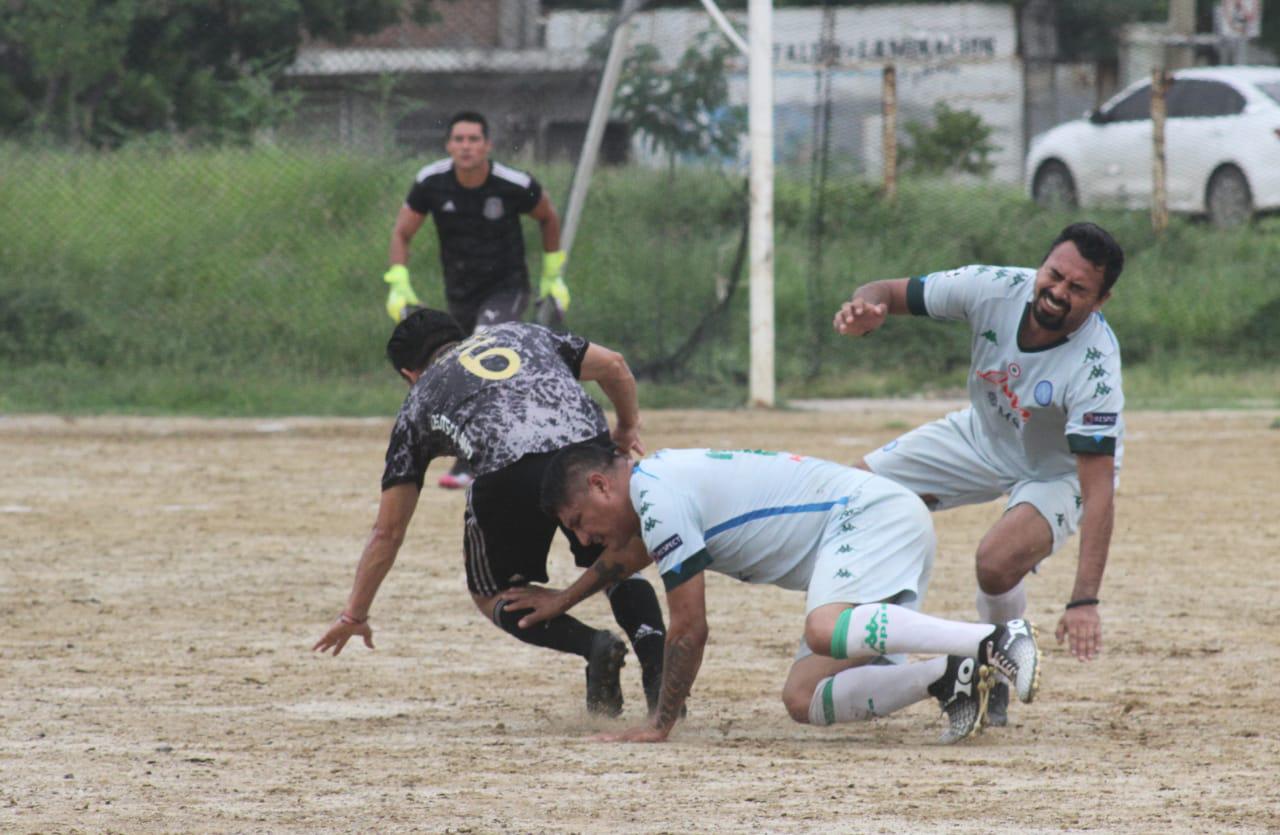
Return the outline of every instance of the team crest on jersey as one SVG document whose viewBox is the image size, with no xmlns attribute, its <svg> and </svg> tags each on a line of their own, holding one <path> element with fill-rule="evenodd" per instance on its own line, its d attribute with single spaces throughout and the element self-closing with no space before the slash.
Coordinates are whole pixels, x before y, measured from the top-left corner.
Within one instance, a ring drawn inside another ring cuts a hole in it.
<svg viewBox="0 0 1280 835">
<path fill-rule="evenodd" d="M 1036 385 L 1033 392 L 1034 398 L 1038 405 L 1045 407 L 1051 405 L 1053 394 L 1053 386 L 1050 380 L 1041 380 Z"/>
<path fill-rule="evenodd" d="M 501 198 L 497 197 L 490 197 L 486 199 L 483 208 L 483 216 L 487 219 L 493 221 L 501 219 L 504 214 L 504 208 Z"/>
</svg>

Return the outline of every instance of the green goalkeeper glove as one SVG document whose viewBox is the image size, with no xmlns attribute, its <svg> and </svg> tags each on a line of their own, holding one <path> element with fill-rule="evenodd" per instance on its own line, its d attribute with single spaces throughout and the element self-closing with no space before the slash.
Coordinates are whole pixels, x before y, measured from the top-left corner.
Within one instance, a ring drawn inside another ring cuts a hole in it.
<svg viewBox="0 0 1280 835">
<path fill-rule="evenodd" d="M 403 265 L 398 264 L 393 266 L 384 274 L 384 280 L 390 287 L 386 302 L 386 310 L 393 320 L 398 323 L 402 320 L 409 305 L 419 305 L 419 300 L 410 284 L 408 269 Z"/>
<path fill-rule="evenodd" d="M 566 256 L 563 251 L 545 252 L 543 262 L 543 270 L 540 285 L 540 301 L 549 298 L 555 305 L 559 314 L 563 316 L 570 306 L 571 296 L 568 288 L 563 279 L 562 274 Z"/>
</svg>

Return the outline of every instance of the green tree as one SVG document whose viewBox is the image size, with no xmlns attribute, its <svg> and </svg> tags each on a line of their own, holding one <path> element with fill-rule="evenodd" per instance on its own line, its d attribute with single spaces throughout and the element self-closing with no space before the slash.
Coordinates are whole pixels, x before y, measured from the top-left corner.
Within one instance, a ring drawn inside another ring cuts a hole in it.
<svg viewBox="0 0 1280 835">
<path fill-rule="evenodd" d="M 69 143 L 115 144 L 135 135 L 158 131 L 179 132 L 194 142 L 246 141 L 256 129 L 276 122 L 288 111 L 288 101 L 276 95 L 273 85 L 307 37 L 341 43 L 396 23 L 405 11 L 417 22 L 429 21 L 430 0 L 78 0 L 10 0 L 0 5 L 0 116 L 5 116 L 0 132 L 62 136 Z"/>
<path fill-rule="evenodd" d="M 990 141 L 992 130 L 977 113 L 964 109 L 953 109 L 944 102 L 935 103 L 933 112 L 934 122 L 931 126 L 918 121 L 909 122 L 903 127 L 912 141 L 902 154 L 904 167 L 922 173 L 967 173 L 985 177 L 994 168 L 988 157 L 999 147 Z"/>
<path fill-rule="evenodd" d="M 614 114 L 643 135 L 654 151 L 666 153 L 672 165 L 679 155 L 688 154 L 730 157 L 737 153 L 740 138 L 746 126 L 745 107 L 728 105 L 727 62 L 736 52 L 718 32 L 708 31 L 700 34 L 695 44 L 686 50 L 674 68 L 664 68 L 658 48 L 647 44 L 637 46 L 625 62 L 614 106 Z"/>
</svg>

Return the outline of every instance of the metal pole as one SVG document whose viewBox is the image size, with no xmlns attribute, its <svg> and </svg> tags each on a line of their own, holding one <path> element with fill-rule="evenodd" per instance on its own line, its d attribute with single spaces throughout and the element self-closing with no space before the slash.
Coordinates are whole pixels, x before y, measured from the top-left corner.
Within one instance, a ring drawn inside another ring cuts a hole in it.
<svg viewBox="0 0 1280 835">
<path fill-rule="evenodd" d="M 743 54 L 749 54 L 749 46 L 742 38 L 713 0 L 701 0 L 702 4 L 709 15 L 721 30 L 727 39 Z"/>
<path fill-rule="evenodd" d="M 884 67 L 882 89 L 882 149 L 884 198 L 890 202 L 896 198 L 897 137 L 896 132 L 897 107 L 896 90 L 896 71 L 894 65 L 889 64 Z"/>
<path fill-rule="evenodd" d="M 1168 76 L 1163 68 L 1156 68 L 1152 74 L 1152 89 L 1151 106 L 1153 145 L 1153 187 L 1151 211 L 1153 230 L 1158 234 L 1163 233 L 1168 225 L 1166 182 L 1165 132 L 1166 120 L 1166 95 Z"/>
<path fill-rule="evenodd" d="M 772 0 L 749 0 L 749 123 L 750 169 L 749 276 L 750 342 L 749 405 L 753 407 L 772 407 L 775 402 L 775 374 L 773 196 L 773 137 Z"/>
<path fill-rule="evenodd" d="M 571 252 L 606 126 L 629 43 L 629 27 L 625 23 L 640 5 L 640 0 L 623 0 L 612 37 L 611 45 L 596 96 L 579 160 L 574 174 L 561 231 L 561 249 L 568 256 Z"/>
</svg>

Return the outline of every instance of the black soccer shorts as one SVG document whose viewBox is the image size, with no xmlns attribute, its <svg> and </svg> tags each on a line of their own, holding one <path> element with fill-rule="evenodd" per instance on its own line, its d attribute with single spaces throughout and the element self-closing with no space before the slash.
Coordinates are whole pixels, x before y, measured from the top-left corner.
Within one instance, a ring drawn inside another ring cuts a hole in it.
<svg viewBox="0 0 1280 835">
<path fill-rule="evenodd" d="M 590 567 L 603 551 L 603 546 L 585 546 L 569 531 L 541 511 L 539 499 L 543 474 L 554 452 L 528 454 L 501 470 L 479 476 L 469 489 L 464 517 L 464 551 L 468 588 L 474 595 L 491 596 L 505 589 L 534 582 L 544 583 L 548 580 L 547 555 L 557 526 L 567 536 L 577 567 Z M 591 444 L 613 446 L 610 435 L 604 434 L 572 446 Z"/>
</svg>

